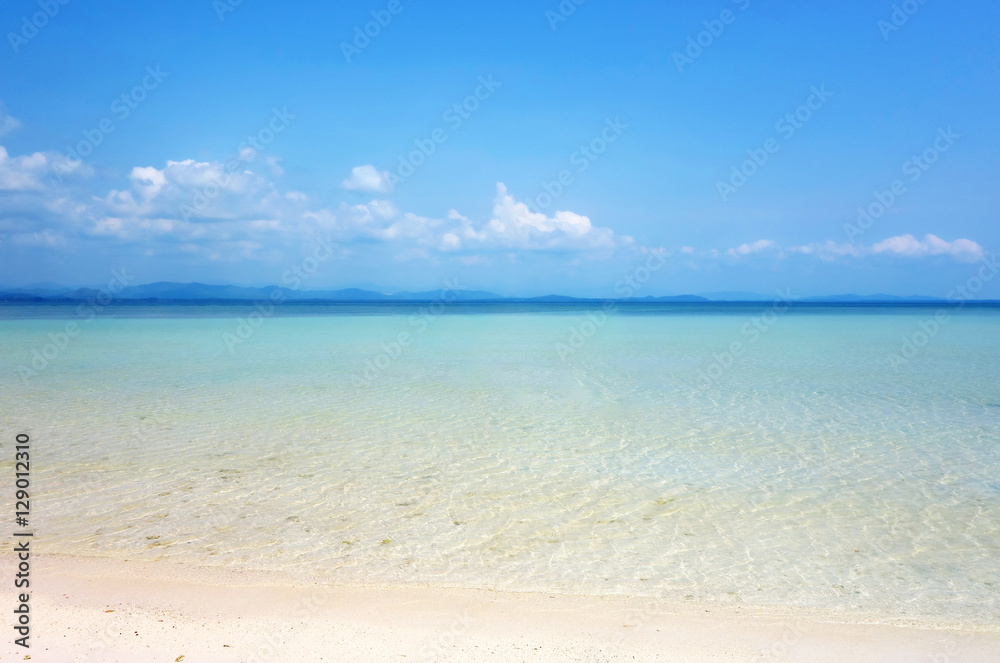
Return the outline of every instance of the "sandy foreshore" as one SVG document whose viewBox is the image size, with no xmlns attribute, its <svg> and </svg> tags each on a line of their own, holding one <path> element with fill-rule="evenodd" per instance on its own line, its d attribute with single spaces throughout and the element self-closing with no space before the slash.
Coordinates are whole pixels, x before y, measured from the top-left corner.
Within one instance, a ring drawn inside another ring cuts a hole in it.
<svg viewBox="0 0 1000 663">
<path fill-rule="evenodd" d="M 315 583 L 294 583 L 275 575 L 198 568 L 172 564 L 117 563 L 108 560 L 39 556 L 32 557 L 31 649 L 14 646 L 15 631 L 8 625 L 0 649 L 0 660 L 43 662 L 161 662 L 462 661 L 759 661 L 958 663 L 968 661 L 1000 661 L 1000 633 L 996 630 L 960 631 L 918 624 L 871 624 L 801 611 L 773 612 L 735 607 L 673 606 L 638 598 L 568 596 L 422 587 L 332 586 Z M 0 595 L 5 612 L 14 608 L 16 595 L 8 582 Z M 5 553 L 2 566 L 13 576 L 14 559 Z"/>
</svg>

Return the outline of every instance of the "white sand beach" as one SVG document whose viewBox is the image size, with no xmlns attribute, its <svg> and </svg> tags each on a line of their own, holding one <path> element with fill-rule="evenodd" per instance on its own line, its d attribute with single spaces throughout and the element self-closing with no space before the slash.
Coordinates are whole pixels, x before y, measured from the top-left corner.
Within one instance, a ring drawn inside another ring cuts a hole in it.
<svg viewBox="0 0 1000 663">
<path fill-rule="evenodd" d="M 10 632 L 0 647 L 2 661 L 115 663 L 119 662 L 394 661 L 762 661 L 947 663 L 1000 661 L 1000 631 L 959 631 L 918 623 L 862 624 L 857 617 L 826 615 L 800 610 L 777 612 L 739 607 L 671 606 L 644 599 L 571 596 L 427 587 L 333 586 L 303 582 L 272 574 L 255 574 L 166 563 L 123 563 L 93 558 L 39 556 L 32 559 L 31 650 L 15 646 Z M 4 606 L 15 604 L 12 589 L 6 586 L 0 596 Z M 5 554 L 4 568 L 13 568 L 13 558 Z"/>
</svg>

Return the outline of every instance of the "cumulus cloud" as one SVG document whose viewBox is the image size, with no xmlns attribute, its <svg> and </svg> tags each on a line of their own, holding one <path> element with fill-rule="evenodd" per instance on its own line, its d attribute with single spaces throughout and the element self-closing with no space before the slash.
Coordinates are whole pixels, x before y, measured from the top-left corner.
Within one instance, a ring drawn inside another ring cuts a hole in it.
<svg viewBox="0 0 1000 663">
<path fill-rule="evenodd" d="M 245 219 L 280 218 L 303 203 L 302 196 L 281 194 L 270 180 L 244 167 L 227 166 L 219 162 L 201 162 L 189 159 L 182 161 L 168 161 L 163 169 L 150 166 L 133 168 L 128 176 L 130 187 L 111 191 L 104 197 L 104 203 L 112 214 L 123 217 L 156 217 L 196 222 Z"/>
<path fill-rule="evenodd" d="M 42 189 L 41 178 L 49 168 L 49 162 L 47 156 L 39 152 L 29 155 L 10 157 L 5 147 L 0 145 L 0 190 L 14 191 L 25 190 L 38 190 Z"/>
<path fill-rule="evenodd" d="M 0 145 L 0 191 L 40 191 L 44 189 L 47 180 L 60 179 L 68 175 L 89 174 L 92 170 L 79 161 L 71 162 L 63 154 L 36 152 L 32 154 L 12 157 L 4 146 Z M 21 121 L 9 115 L 4 104 L 0 101 L 0 137 L 21 127 Z"/>
<path fill-rule="evenodd" d="M 976 242 L 966 239 L 957 239 L 950 242 L 942 239 L 932 234 L 926 234 L 922 241 L 909 234 L 889 238 L 873 245 L 871 250 L 875 253 L 890 253 L 910 257 L 919 257 L 939 255 L 949 255 L 959 260 L 973 262 L 982 258 L 985 252 L 983 248 Z"/>
<path fill-rule="evenodd" d="M 22 240 L 38 245 L 55 246 L 54 236 L 70 237 L 80 241 L 116 241 L 145 245 L 146 249 L 182 251 L 216 259 L 263 254 L 319 234 L 348 245 L 390 244 L 397 255 L 410 259 L 449 257 L 459 261 L 474 255 L 473 263 L 487 260 L 490 252 L 530 251 L 609 254 L 618 246 L 632 246 L 632 238 L 616 235 L 612 229 L 595 225 L 587 216 L 565 209 L 549 213 L 532 210 L 527 204 L 514 198 L 503 183 L 497 183 L 491 214 L 486 219 L 472 219 L 451 208 L 441 219 L 401 210 L 392 202 L 378 197 L 366 203 L 319 209 L 303 192 L 282 191 L 268 176 L 280 168 L 280 160 L 248 153 L 230 162 L 169 159 L 164 165 L 135 165 L 118 186 L 97 195 L 87 194 L 54 176 L 60 155 L 39 153 L 13 157 L 0 145 L 0 192 L 16 192 L 0 201 L 0 209 L 9 221 L 0 220 L 0 231 L 26 235 Z M 345 187 L 388 190 L 388 173 L 379 173 L 370 166 L 355 168 Z M 51 234 L 26 236 L 48 230 Z"/>
<path fill-rule="evenodd" d="M 336 210 L 307 211 L 306 216 L 319 226 L 347 239 L 356 238 L 385 241 L 407 241 L 413 246 L 449 253 L 519 249 L 530 251 L 588 251 L 613 249 L 617 243 L 612 229 L 595 227 L 587 217 L 568 211 L 557 211 L 551 216 L 530 210 L 527 205 L 514 199 L 502 183 L 498 183 L 491 218 L 478 224 L 452 208 L 443 219 L 432 218 L 398 210 L 390 201 L 374 200 L 364 204 L 351 205 L 343 204 Z M 621 238 L 621 244 L 627 244 L 627 238 Z"/>
<path fill-rule="evenodd" d="M 373 165 L 363 165 L 352 168 L 350 177 L 342 181 L 341 185 L 344 189 L 351 190 L 357 190 L 372 193 L 390 193 L 393 189 L 390 179 L 390 175 L 389 171 L 378 171 Z"/>
<path fill-rule="evenodd" d="M 13 157 L 0 145 L 0 232 L 10 233 L 12 243 L 43 248 L 72 248 L 95 242 L 139 245 L 155 254 L 177 253 L 215 260 L 267 259 L 279 260 L 283 251 L 314 241 L 314 233 L 302 216 L 309 199 L 299 192 L 281 193 L 268 179 L 249 170 L 249 163 L 236 161 L 228 164 L 190 160 L 168 161 L 163 167 L 137 166 L 130 171 L 119 187 L 94 196 L 65 178 L 67 173 L 88 173 L 86 165 L 68 163 L 59 154 L 39 153 Z"/>
<path fill-rule="evenodd" d="M 586 216 L 569 210 L 541 211 L 514 197 L 503 183 L 497 183 L 490 214 L 476 219 L 450 208 L 442 217 L 426 216 L 399 209 L 393 202 L 378 196 L 366 203 L 322 207 L 303 192 L 282 190 L 268 177 L 280 172 L 280 160 L 247 154 L 245 159 L 227 163 L 189 159 L 134 167 L 117 187 L 94 196 L 58 177 L 66 172 L 83 172 L 87 168 L 77 163 L 75 171 L 59 154 L 40 152 L 13 157 L 0 145 L 0 233 L 9 233 L 11 243 L 50 249 L 73 248 L 73 242 L 117 242 L 131 244 L 160 255 L 171 251 L 213 260 L 277 260 L 320 236 L 343 244 L 345 252 L 383 244 L 399 260 L 449 260 L 468 265 L 515 261 L 530 251 L 605 258 L 622 248 L 660 254 L 685 256 L 685 263 L 696 268 L 699 260 L 781 260 L 793 255 L 830 261 L 888 255 L 915 258 L 945 255 L 960 261 L 975 261 L 985 254 L 982 246 L 968 239 L 945 240 L 935 235 L 892 237 L 869 246 L 828 241 L 786 247 L 771 239 L 761 239 L 723 250 L 700 250 L 684 245 L 676 249 L 639 247 L 632 238 L 598 225 Z M 349 188 L 387 189 L 387 174 L 361 165 L 344 184 Z"/>
<path fill-rule="evenodd" d="M 526 203 L 518 201 L 510 194 L 503 183 L 498 183 L 491 219 L 479 227 L 453 210 L 448 217 L 460 223 L 454 233 L 468 245 L 492 249 L 513 248 L 528 250 L 579 250 L 612 249 L 615 245 L 615 236 L 611 229 L 594 226 L 589 218 L 569 211 L 556 211 L 551 217 L 541 212 L 533 212 Z"/>
<path fill-rule="evenodd" d="M 0 144 L 0 191 L 41 191 L 54 180 L 60 180 L 67 175 L 82 174 L 90 174 L 90 169 L 78 161 L 74 163 L 67 161 L 64 156 L 49 152 L 45 153 L 39 152 L 14 157 L 10 156 L 5 147 Z"/>
</svg>

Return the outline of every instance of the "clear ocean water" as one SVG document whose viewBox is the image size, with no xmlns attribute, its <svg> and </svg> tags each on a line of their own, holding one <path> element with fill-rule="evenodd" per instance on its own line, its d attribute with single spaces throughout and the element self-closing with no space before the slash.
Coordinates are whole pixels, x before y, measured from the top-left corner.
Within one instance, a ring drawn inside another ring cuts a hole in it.
<svg viewBox="0 0 1000 663">
<path fill-rule="evenodd" d="M 71 306 L 0 305 L 0 472 L 12 475 L 14 434 L 27 431 L 32 437 L 32 514 L 38 549 L 51 553 L 297 571 L 341 582 L 405 583 L 646 596 L 677 602 L 786 606 L 1000 626 L 1000 308 L 966 308 L 934 327 L 935 307 L 799 307 L 776 313 L 767 305 L 632 305 L 602 318 L 599 305 L 452 305 L 444 310 L 398 305 L 288 306 L 249 320 L 252 306 L 113 306 L 86 317 Z M 12 492 L 4 489 L 0 505 L 13 512 Z"/>
</svg>

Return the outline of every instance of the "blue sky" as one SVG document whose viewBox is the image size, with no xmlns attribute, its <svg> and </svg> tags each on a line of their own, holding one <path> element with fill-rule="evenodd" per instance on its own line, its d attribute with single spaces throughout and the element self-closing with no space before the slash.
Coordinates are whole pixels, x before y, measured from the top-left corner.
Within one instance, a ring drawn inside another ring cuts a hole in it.
<svg viewBox="0 0 1000 663">
<path fill-rule="evenodd" d="M 265 285 L 328 242 L 336 246 L 305 287 L 374 286 L 437 289 L 448 279 L 505 294 L 611 295 L 617 282 L 654 256 L 665 265 L 635 295 L 791 289 L 801 296 L 847 292 L 944 295 L 973 276 L 1000 246 L 996 161 L 1000 7 L 990 2 L 846 2 L 823 5 L 785 1 L 645 2 L 367 3 L 294 3 L 180 1 L 168 4 L 4 2 L 0 60 L 0 284 L 16 286 L 45 281 L 76 285 L 100 283 L 124 266 L 142 283 L 163 280 Z M 979 295 L 1000 298 L 1000 278 L 987 282 Z M 877 213 L 859 225 L 859 206 Z"/>
</svg>

